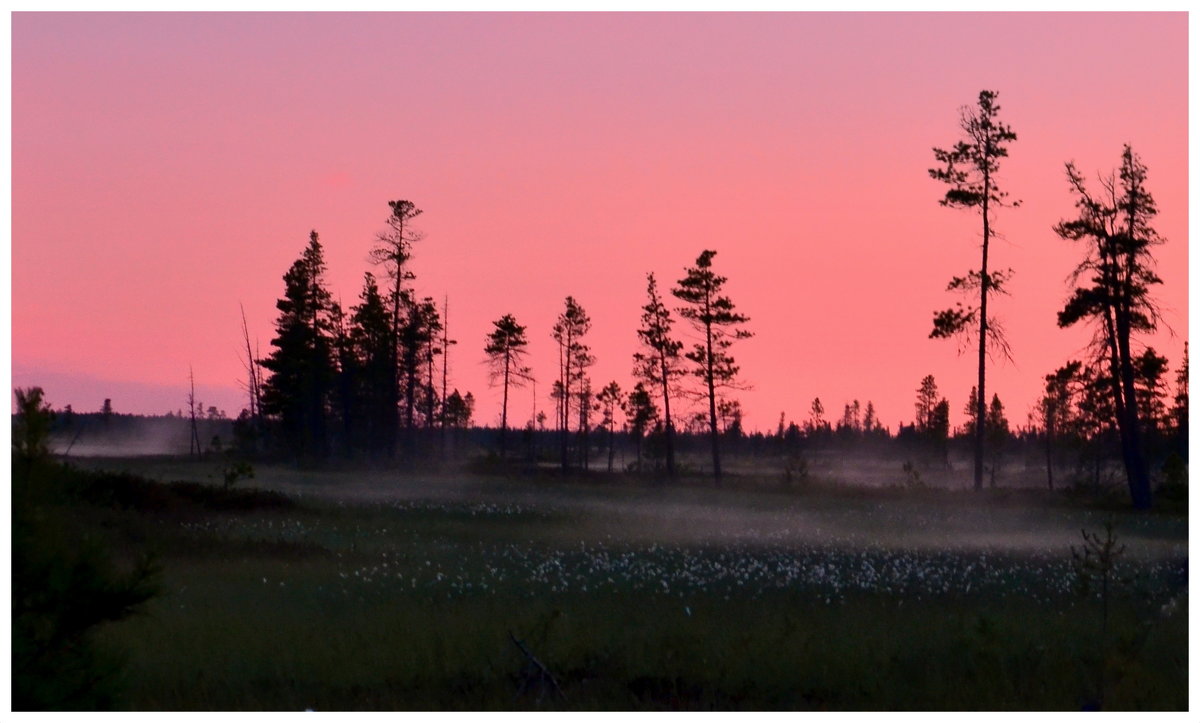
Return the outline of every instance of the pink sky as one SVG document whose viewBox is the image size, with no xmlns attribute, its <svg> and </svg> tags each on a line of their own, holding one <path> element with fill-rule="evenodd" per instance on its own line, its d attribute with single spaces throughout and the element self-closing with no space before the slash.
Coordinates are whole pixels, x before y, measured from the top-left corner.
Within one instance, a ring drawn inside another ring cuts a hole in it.
<svg viewBox="0 0 1200 723">
<path fill-rule="evenodd" d="M 815 395 L 835 417 L 851 399 L 873 400 L 886 426 L 911 420 L 918 381 L 933 373 L 959 424 L 975 366 L 953 343 L 927 339 L 933 310 L 953 304 L 944 284 L 978 265 L 979 217 L 938 206 L 943 188 L 927 177 L 934 147 L 958 140 L 957 110 L 985 88 L 999 91 L 1003 117 L 1019 135 L 1000 177 L 1022 208 L 1000 213 L 992 266 L 1015 268 L 1011 297 L 997 303 L 1016 361 L 992 366 L 988 394 L 999 392 L 1014 424 L 1023 424 L 1045 374 L 1082 352 L 1088 333 L 1054 325 L 1078 251 L 1050 230 L 1074 209 L 1062 169 L 1068 159 L 1090 174 L 1115 168 L 1125 141 L 1143 157 L 1158 204 L 1160 299 L 1176 335 L 1161 332 L 1149 342 L 1176 367 L 1187 335 L 1187 14 L 420 14 L 13 14 L 12 384 L 44 386 L 53 405 L 95 410 L 110 396 L 117 411 L 155 413 L 183 407 L 190 363 L 204 400 L 235 414 L 242 407 L 239 301 L 266 355 L 284 274 L 315 228 L 325 242 L 331 288 L 347 307 L 356 301 L 373 236 L 382 229 L 390 199 L 411 199 L 424 210 L 414 264 L 418 294 L 450 298 L 452 385 L 478 397 L 477 423 L 497 423 L 500 391 L 487 389 L 482 350 L 490 322 L 509 312 L 528 327 L 542 410 L 556 367 L 550 328 L 570 293 L 593 317 L 594 379 L 628 387 L 647 270 L 669 286 L 705 247 L 718 250 L 716 267 L 756 336 L 734 348 L 743 373 L 748 428 L 773 429 L 781 411 L 802 422 Z M 509 419 L 526 419 L 534 402 L 528 390 L 517 394 Z"/>
</svg>

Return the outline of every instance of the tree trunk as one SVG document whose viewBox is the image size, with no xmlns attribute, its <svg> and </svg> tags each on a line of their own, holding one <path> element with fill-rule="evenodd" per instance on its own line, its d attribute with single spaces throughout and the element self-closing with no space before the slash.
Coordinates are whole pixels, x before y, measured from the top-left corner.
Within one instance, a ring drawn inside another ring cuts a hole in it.
<svg viewBox="0 0 1200 723">
<path fill-rule="evenodd" d="M 614 450 L 614 432 L 615 422 L 610 419 L 609 426 L 609 442 L 607 471 L 611 474 L 613 472 Z"/>
<path fill-rule="evenodd" d="M 1151 508 L 1152 496 L 1150 482 L 1144 458 L 1135 392 L 1135 374 L 1129 340 L 1130 328 L 1127 315 L 1121 314 L 1118 318 L 1118 346 L 1120 357 L 1120 371 L 1122 391 L 1125 399 L 1124 422 L 1121 432 L 1122 444 L 1122 455 L 1134 509 L 1145 510 Z"/>
<path fill-rule="evenodd" d="M 442 387 L 439 424 L 440 428 L 440 448 L 442 460 L 446 459 L 447 449 L 446 410 L 447 398 L 448 368 L 448 348 L 449 344 L 448 333 L 448 295 L 444 301 L 443 324 L 443 346 Z"/>
<path fill-rule="evenodd" d="M 980 290 L 980 326 L 978 356 L 978 396 L 976 402 L 976 418 L 974 448 L 974 487 L 977 491 L 982 489 L 983 483 L 986 409 L 985 404 L 985 379 L 987 334 L 988 330 L 987 307 L 989 285 L 988 266 L 988 254 L 990 238 L 989 209 L 990 177 L 985 168 L 984 179 L 984 193 L 982 205 L 983 233 Z M 989 147 L 985 157 L 991 154 Z"/>
<path fill-rule="evenodd" d="M 581 449 L 580 454 L 581 468 L 585 474 L 589 468 L 589 441 L 588 408 L 589 401 L 584 397 L 583 382 L 581 378 L 580 405 L 580 414 L 579 425 Z"/>
<path fill-rule="evenodd" d="M 415 397 L 416 377 L 417 373 L 415 360 L 408 360 L 406 365 L 405 416 L 405 429 L 406 453 L 410 458 L 415 455 L 414 416 L 416 401 Z"/>
<path fill-rule="evenodd" d="M 568 446 L 569 424 L 569 404 L 570 348 L 571 336 L 568 329 L 565 345 L 560 342 L 560 407 L 559 411 L 560 421 L 561 470 L 565 474 L 569 469 Z"/>
<path fill-rule="evenodd" d="M 674 439 L 669 400 L 669 376 L 665 356 L 660 351 L 660 365 L 663 391 L 664 411 L 664 428 L 666 451 L 666 464 L 668 478 L 673 480 L 676 475 L 674 453 Z"/>
<path fill-rule="evenodd" d="M 506 458 L 507 409 L 510 360 L 506 351 L 505 361 L 503 389 L 502 414 L 500 436 L 500 455 L 502 461 Z"/>
<path fill-rule="evenodd" d="M 1048 483 L 1048 487 L 1051 491 L 1054 489 L 1053 470 L 1053 440 L 1052 423 L 1047 422 L 1045 451 L 1046 453 L 1046 467 Z"/>
<path fill-rule="evenodd" d="M 712 337 L 711 324 L 706 329 L 707 357 L 707 368 L 706 379 L 708 390 L 709 412 L 711 447 L 715 484 L 717 488 L 721 487 L 721 473 L 715 393 L 714 373 L 712 351 Z"/>
</svg>

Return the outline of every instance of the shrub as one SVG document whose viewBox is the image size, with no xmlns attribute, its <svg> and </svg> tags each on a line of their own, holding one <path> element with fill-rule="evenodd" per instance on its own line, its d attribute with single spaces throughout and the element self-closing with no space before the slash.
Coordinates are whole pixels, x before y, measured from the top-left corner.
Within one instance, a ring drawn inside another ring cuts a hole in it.
<svg viewBox="0 0 1200 723">
<path fill-rule="evenodd" d="M 12 575 L 12 700 L 14 710 L 95 710 L 116 706 L 116 675 L 120 668 L 119 661 L 104 656 L 93 644 L 94 631 L 104 623 L 120 620 L 132 614 L 157 593 L 157 568 L 150 557 L 143 557 L 127 572 L 121 572 L 105 544 L 70 517 L 71 508 L 59 502 L 70 499 L 71 471 L 61 466 L 42 463 L 30 469 L 38 473 L 14 477 Z"/>
</svg>

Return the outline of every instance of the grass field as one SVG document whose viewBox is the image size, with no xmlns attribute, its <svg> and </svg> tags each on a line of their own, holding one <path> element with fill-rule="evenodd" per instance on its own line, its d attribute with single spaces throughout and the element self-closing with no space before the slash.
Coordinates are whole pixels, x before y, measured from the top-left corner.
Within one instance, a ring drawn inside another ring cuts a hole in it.
<svg viewBox="0 0 1200 723">
<path fill-rule="evenodd" d="M 652 487 L 622 479 L 584 482 L 447 473 L 404 476 L 379 472 L 314 472 L 260 467 L 255 478 L 238 485 L 282 492 L 290 502 L 253 505 L 187 504 L 107 507 L 96 521 L 122 550 L 153 549 L 162 567 L 162 591 L 143 614 L 103 628 L 99 643 L 124 655 L 123 705 L 140 710 L 591 709 L 1185 709 L 1187 705 L 1187 516 L 1117 513 L 1043 493 L 817 489 L 787 494 L 765 490 Z M 1111 517 L 1127 550 L 1119 560 L 1104 634 L 1101 595 L 1080 593 L 1070 549 Z M 162 458 L 83 460 L 81 466 L 134 472 L 151 478 L 216 482 L 213 465 Z"/>
</svg>

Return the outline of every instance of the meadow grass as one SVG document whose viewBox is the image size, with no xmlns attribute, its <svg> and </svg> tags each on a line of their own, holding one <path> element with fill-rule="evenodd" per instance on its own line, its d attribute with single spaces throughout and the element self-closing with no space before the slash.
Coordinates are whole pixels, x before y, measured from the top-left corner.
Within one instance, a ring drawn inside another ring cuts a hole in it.
<svg viewBox="0 0 1200 723">
<path fill-rule="evenodd" d="M 598 709 L 1067 710 L 1098 706 L 1121 709 L 1187 709 L 1186 517 L 1126 515 L 1117 526 L 1132 548 L 1119 567 L 1107 641 L 1100 640 L 1100 602 L 1076 591 L 1067 532 L 1100 519 L 1096 513 L 1009 500 L 981 512 L 969 499 L 827 494 L 785 498 L 698 490 L 615 489 L 601 485 L 548 488 L 545 484 L 461 478 L 438 491 L 400 481 L 386 494 L 356 495 L 356 474 L 313 476 L 289 483 L 284 469 L 263 476 L 276 489 L 348 489 L 347 495 L 299 493 L 290 505 L 158 515 L 130 509 L 109 512 L 105 525 L 125 541 L 159 551 L 165 592 L 142 615 L 107 627 L 100 643 L 125 655 L 123 690 L 128 708 L 144 710 Z M 554 674 L 562 694 L 533 675 L 512 633 Z"/>
</svg>

